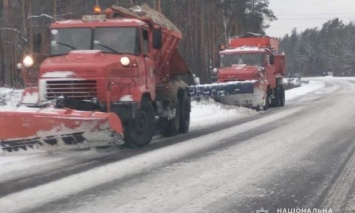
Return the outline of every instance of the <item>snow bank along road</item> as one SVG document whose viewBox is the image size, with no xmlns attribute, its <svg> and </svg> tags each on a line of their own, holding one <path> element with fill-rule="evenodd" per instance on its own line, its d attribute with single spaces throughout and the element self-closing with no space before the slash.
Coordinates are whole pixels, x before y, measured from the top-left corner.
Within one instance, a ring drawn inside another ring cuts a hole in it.
<svg viewBox="0 0 355 213">
<path fill-rule="evenodd" d="M 74 152 L 38 153 L 11 156 L 5 155 L 0 157 L 0 212 L 84 212 L 140 212 L 144 213 L 189 212 L 201 212 L 252 213 L 262 208 L 271 213 L 291 211 L 298 209 L 303 210 L 325 209 L 334 212 L 355 212 L 355 79 L 320 78 L 311 80 L 311 84 L 286 92 L 289 100 L 284 108 L 277 108 L 258 113 L 244 109 L 222 108 L 223 114 L 217 118 L 213 118 L 218 112 L 207 113 L 205 107 L 213 109 L 221 106 L 214 104 L 194 104 L 192 127 L 191 133 L 172 138 L 155 139 L 153 143 L 143 149 L 123 149 L 97 150 Z M 203 122 L 200 116 L 205 116 L 208 122 Z M 228 114 L 232 110 L 237 110 L 236 114 Z"/>
</svg>

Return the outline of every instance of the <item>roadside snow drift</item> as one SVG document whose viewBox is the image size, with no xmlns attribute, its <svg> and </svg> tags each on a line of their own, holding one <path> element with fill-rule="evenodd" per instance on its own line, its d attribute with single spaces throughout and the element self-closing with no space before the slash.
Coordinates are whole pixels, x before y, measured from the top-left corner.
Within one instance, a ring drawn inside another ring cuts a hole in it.
<svg viewBox="0 0 355 213">
<path fill-rule="evenodd" d="M 244 117 L 257 114 L 258 113 L 254 110 L 243 107 L 229 106 L 218 103 L 211 99 L 208 100 L 200 101 L 199 102 L 193 101 L 191 104 L 192 108 L 191 110 L 190 127 L 191 129 L 199 127 L 206 126 L 213 124 L 220 123 L 227 121 Z"/>
</svg>

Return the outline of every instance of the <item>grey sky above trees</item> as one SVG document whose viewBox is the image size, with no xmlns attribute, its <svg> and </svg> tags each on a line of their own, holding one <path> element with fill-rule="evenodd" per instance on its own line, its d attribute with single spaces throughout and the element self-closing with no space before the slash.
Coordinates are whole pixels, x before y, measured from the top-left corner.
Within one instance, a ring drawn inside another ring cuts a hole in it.
<svg viewBox="0 0 355 213">
<path fill-rule="evenodd" d="M 352 21 L 355 21 L 355 1 L 353 0 L 269 0 L 269 7 L 274 13 L 278 19 L 270 23 L 270 27 L 265 31 L 269 35 L 277 37 L 281 37 L 288 33 L 289 35 L 295 27 L 298 32 L 303 31 L 308 28 L 312 28 L 317 27 L 320 29 L 324 23 L 331 19 L 338 18 L 343 21 L 343 23 L 347 24 Z"/>
</svg>

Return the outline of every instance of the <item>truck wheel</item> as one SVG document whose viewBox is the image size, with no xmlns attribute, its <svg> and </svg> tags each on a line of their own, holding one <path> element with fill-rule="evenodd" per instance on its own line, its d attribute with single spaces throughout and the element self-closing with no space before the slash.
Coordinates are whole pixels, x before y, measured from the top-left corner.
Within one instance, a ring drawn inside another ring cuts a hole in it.
<svg viewBox="0 0 355 213">
<path fill-rule="evenodd" d="M 180 108 L 180 124 L 179 133 L 187 133 L 189 129 L 190 121 L 190 113 L 191 109 L 190 98 L 187 93 L 186 91 L 184 92 L 183 92 L 180 98 L 180 104 L 179 102 Z"/>
<path fill-rule="evenodd" d="M 285 93 L 283 85 L 277 85 L 276 89 L 275 106 L 276 107 L 280 107 L 284 106 L 285 102 Z"/>
<path fill-rule="evenodd" d="M 150 101 L 146 98 L 142 98 L 140 109 L 138 110 L 134 119 L 128 121 L 125 126 L 125 130 L 124 139 L 126 145 L 133 147 L 141 147 L 146 145 L 150 143 L 155 132 L 155 116 L 154 109 Z"/>
<path fill-rule="evenodd" d="M 285 90 L 282 84 L 280 87 L 280 91 L 279 89 L 280 93 L 279 95 L 280 103 L 279 101 L 280 105 L 279 106 L 283 107 L 285 104 Z"/>
<path fill-rule="evenodd" d="M 180 112 L 180 108 L 178 104 L 176 106 L 176 113 L 175 117 L 169 120 L 166 118 L 160 118 L 160 132 L 163 137 L 169 137 L 177 135 L 179 133 L 180 123 L 180 117 L 181 119 Z"/>
<path fill-rule="evenodd" d="M 272 99 L 271 106 L 274 107 L 279 107 L 281 103 L 279 102 L 281 102 L 281 98 L 280 87 L 278 84 L 274 90 L 274 95 L 276 96 Z"/>
<path fill-rule="evenodd" d="M 279 96 L 278 87 L 274 88 L 276 89 L 273 89 L 274 94 L 274 98 L 272 98 L 271 103 L 271 105 L 269 106 L 273 107 L 277 107 L 279 104 Z"/>
<path fill-rule="evenodd" d="M 270 105 L 269 101 L 270 102 L 269 98 L 270 100 L 270 95 L 268 91 L 266 94 L 266 97 L 264 105 L 262 106 L 262 110 L 266 111 L 267 110 L 269 109 L 269 103 Z"/>
<path fill-rule="evenodd" d="M 271 95 L 269 89 L 266 94 L 266 97 L 265 102 L 261 107 L 261 109 L 265 111 L 269 109 L 270 103 L 270 99 Z"/>
</svg>

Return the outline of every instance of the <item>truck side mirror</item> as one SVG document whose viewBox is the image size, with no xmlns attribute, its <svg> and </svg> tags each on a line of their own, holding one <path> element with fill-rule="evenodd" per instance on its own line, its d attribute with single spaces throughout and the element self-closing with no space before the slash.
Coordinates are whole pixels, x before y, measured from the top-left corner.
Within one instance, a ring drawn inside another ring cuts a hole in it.
<svg viewBox="0 0 355 213">
<path fill-rule="evenodd" d="M 41 33 L 36 33 L 33 38 L 33 49 L 34 53 L 40 53 L 41 51 L 42 36 Z"/>
<path fill-rule="evenodd" d="M 159 28 L 153 28 L 153 48 L 156 49 L 161 49 L 162 47 L 162 30 L 159 26 Z"/>
</svg>

